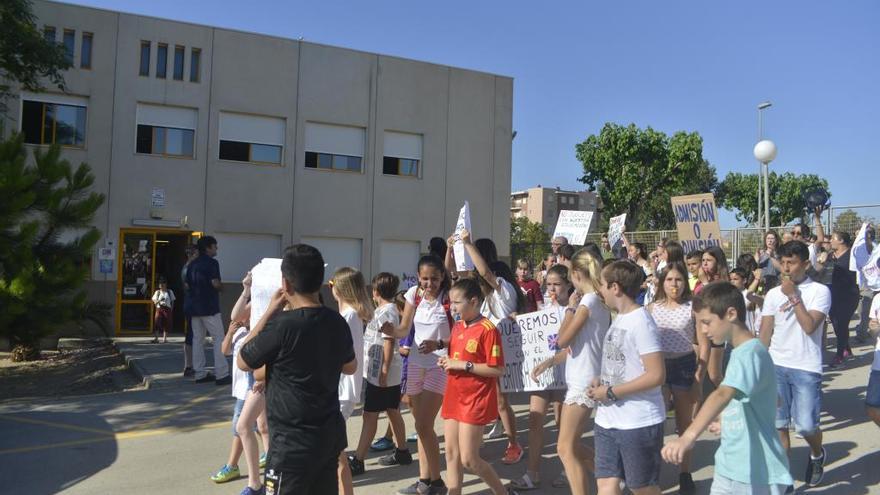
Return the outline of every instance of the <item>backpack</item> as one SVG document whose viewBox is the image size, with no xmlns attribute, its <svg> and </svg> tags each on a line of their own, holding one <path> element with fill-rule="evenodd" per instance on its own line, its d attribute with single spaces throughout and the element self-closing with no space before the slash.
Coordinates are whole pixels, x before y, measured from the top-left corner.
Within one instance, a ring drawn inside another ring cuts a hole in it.
<svg viewBox="0 0 880 495">
<path fill-rule="evenodd" d="M 448 322 L 450 330 L 454 327 L 455 321 L 451 313 L 450 308 L 451 302 L 449 298 L 448 293 L 444 292 L 441 297 L 441 303 L 444 309 Z M 421 294 L 421 290 L 417 289 L 415 296 L 414 305 L 417 310 L 422 300 Z"/>
</svg>

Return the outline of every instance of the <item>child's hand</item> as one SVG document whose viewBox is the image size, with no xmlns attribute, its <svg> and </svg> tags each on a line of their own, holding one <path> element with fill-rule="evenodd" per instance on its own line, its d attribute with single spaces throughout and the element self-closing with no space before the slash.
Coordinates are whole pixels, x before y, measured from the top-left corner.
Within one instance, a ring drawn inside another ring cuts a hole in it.
<svg viewBox="0 0 880 495">
<path fill-rule="evenodd" d="M 439 367 L 445 371 L 447 371 L 447 369 L 449 364 L 449 360 L 447 356 L 443 356 L 439 358 L 438 359 L 437 363 Z"/>
<path fill-rule="evenodd" d="M 400 347 L 398 351 L 401 356 L 404 357 L 408 357 L 410 353 L 410 349 L 407 347 Z"/>
<path fill-rule="evenodd" d="M 423 340 L 419 345 L 419 352 L 422 354 L 428 354 L 434 352 L 438 347 L 438 343 L 433 340 Z"/>
<path fill-rule="evenodd" d="M 449 236 L 447 240 L 447 247 L 450 248 L 454 247 L 455 241 L 456 243 L 456 237 L 453 233 L 453 235 Z"/>
<path fill-rule="evenodd" d="M 760 280 L 762 278 L 763 274 L 763 273 L 762 269 L 758 268 L 753 271 L 753 276 L 756 280 Z"/>
<path fill-rule="evenodd" d="M 689 441 L 686 437 L 679 437 L 668 442 L 662 449 L 661 454 L 664 460 L 669 463 L 678 465 L 682 462 L 685 455 L 693 446 L 693 442 Z"/>
<path fill-rule="evenodd" d="M 242 281 L 243 286 L 248 289 L 251 288 L 252 282 L 252 274 L 249 270 Z"/>
<path fill-rule="evenodd" d="M 278 289 L 273 295 L 270 301 L 269 308 L 268 306 L 267 310 L 270 314 L 279 311 L 283 309 L 287 303 L 286 297 L 285 293 L 283 289 Z"/>
<path fill-rule="evenodd" d="M 462 229 L 462 230 L 459 235 L 462 242 L 467 245 L 471 243 L 471 235 L 468 229 Z"/>
<path fill-rule="evenodd" d="M 550 359 L 543 361 L 536 366 L 532 371 L 530 375 L 532 379 L 535 383 L 539 383 L 539 377 L 545 373 L 550 367 Z"/>
<path fill-rule="evenodd" d="M 393 336 L 394 335 L 395 327 L 391 322 L 384 322 L 380 328 L 379 332 L 386 335 Z"/>
<path fill-rule="evenodd" d="M 252 387 L 253 392 L 259 394 L 263 393 L 265 389 L 265 381 L 256 381 Z"/>
<path fill-rule="evenodd" d="M 719 435 L 721 434 L 721 420 L 719 419 L 715 419 L 717 420 L 711 422 L 708 427 L 708 431 L 712 433 L 712 434 Z"/>
</svg>

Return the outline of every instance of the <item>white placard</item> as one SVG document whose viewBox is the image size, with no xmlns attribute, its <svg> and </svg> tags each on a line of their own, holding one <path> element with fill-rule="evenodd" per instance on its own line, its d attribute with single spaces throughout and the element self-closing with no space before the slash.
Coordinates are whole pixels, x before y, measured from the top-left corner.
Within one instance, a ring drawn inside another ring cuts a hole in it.
<svg viewBox="0 0 880 495">
<path fill-rule="evenodd" d="M 469 207 L 468 201 L 465 201 L 463 206 L 460 211 L 454 233 L 455 241 L 453 248 L 457 271 L 470 271 L 474 269 L 474 264 L 463 243 L 460 239 L 461 232 L 465 229 L 472 234 Z"/>
<path fill-rule="evenodd" d="M 162 188 L 153 188 L 151 192 L 151 207 L 156 208 L 161 208 L 165 207 L 165 190 Z"/>
<path fill-rule="evenodd" d="M 556 343 L 563 316 L 562 308 L 555 306 L 540 311 L 519 315 L 515 321 L 507 317 L 498 324 L 498 329 L 501 335 L 505 366 L 505 372 L 501 379 L 502 392 L 523 392 L 565 389 L 564 367 L 558 366 L 547 370 L 539 379 L 537 383 L 530 376 L 532 369 L 545 360 L 556 355 Z"/>
<path fill-rule="evenodd" d="M 856 271 L 859 285 L 874 291 L 880 291 L 880 248 L 876 247 L 869 253 L 867 248 L 870 241 L 867 237 L 868 222 L 863 224 L 855 238 L 851 251 L 850 262 L 850 271 Z"/>
<path fill-rule="evenodd" d="M 624 214 L 617 216 L 611 218 L 609 224 L 608 241 L 612 249 L 614 249 L 623 236 L 627 214 L 625 212 Z"/>
<path fill-rule="evenodd" d="M 565 237 L 570 245 L 583 245 L 586 241 L 587 236 L 593 215 L 593 211 L 561 210 L 553 236 L 553 238 L 560 237 Z"/>
<path fill-rule="evenodd" d="M 273 295 L 281 286 L 282 275 L 281 274 L 281 264 L 282 260 L 278 258 L 263 258 L 260 263 L 251 269 L 252 280 L 251 291 L 251 304 L 250 327 L 254 328 L 266 311 Z"/>
</svg>

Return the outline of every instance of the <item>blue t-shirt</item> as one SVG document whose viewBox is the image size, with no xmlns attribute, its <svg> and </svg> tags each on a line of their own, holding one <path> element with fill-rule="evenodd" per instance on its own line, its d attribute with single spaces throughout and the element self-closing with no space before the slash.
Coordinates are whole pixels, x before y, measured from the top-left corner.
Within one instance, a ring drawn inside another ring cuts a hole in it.
<svg viewBox="0 0 880 495">
<path fill-rule="evenodd" d="M 715 473 L 735 481 L 756 485 L 780 484 L 789 486 L 793 483 L 786 454 L 783 450 L 775 424 L 777 397 L 775 370 L 772 360 L 767 350 L 758 339 L 754 338 L 733 349 L 722 385 L 736 389 L 736 394 L 721 414 L 721 443 L 715 455 Z"/>
<path fill-rule="evenodd" d="M 187 267 L 186 279 L 189 286 L 189 316 L 210 316 L 220 312 L 218 291 L 213 287 L 212 279 L 220 280 L 219 263 L 212 257 L 205 255 L 200 255 Z"/>
</svg>

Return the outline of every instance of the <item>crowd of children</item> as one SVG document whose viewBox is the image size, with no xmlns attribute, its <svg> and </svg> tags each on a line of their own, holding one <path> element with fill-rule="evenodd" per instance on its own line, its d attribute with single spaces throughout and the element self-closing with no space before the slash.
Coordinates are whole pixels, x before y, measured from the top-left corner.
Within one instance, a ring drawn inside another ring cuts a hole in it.
<svg viewBox="0 0 880 495">
<path fill-rule="evenodd" d="M 233 440 L 228 461 L 211 479 L 219 483 L 240 477 L 239 457 L 245 454 L 248 479 L 244 495 L 353 493 L 354 478 L 365 474 L 368 452 L 389 452 L 377 460 L 383 466 L 418 464 L 418 477 L 398 494 L 460 495 L 465 470 L 479 477 L 495 495 L 541 489 L 540 465 L 546 448 L 547 413 L 552 409 L 558 432 L 556 448 L 564 470 L 547 486 L 568 487 L 573 495 L 589 494 L 591 477 L 602 494 L 619 494 L 623 483 L 633 494 L 659 494 L 662 461 L 679 465 L 678 488 L 681 494 L 697 493 L 691 470 L 691 452 L 698 437 L 707 429 L 722 437 L 715 459 L 711 494 L 788 493 L 794 489 L 788 461 L 790 424 L 811 448 L 803 482 L 814 487 L 822 481 L 826 458 L 820 426 L 823 335 L 832 304 L 832 291 L 814 278 L 820 258 L 798 238 L 781 244 L 775 232 L 765 236 L 763 250 L 738 257 L 732 268 L 720 247 L 685 254 L 678 242 L 664 239 L 650 255 L 643 244 L 626 242 L 628 259 L 617 259 L 619 250 L 589 243 L 580 250 L 560 241 L 536 271 L 527 259 L 516 260 L 515 271 L 499 258 L 491 239 L 473 239 L 466 230 L 442 242 L 431 241 L 432 252 L 417 261 L 418 284 L 402 291 L 397 275 L 381 272 L 368 283 L 359 271 L 344 266 L 331 275 L 329 285 L 337 310 L 327 309 L 319 295 L 325 277 L 322 253 L 305 244 L 287 248 L 282 261 L 282 285 L 259 322 L 250 329 L 250 274 L 246 278 L 221 350 L 233 356 Z M 505 361 L 499 328 L 512 324 L 516 315 L 557 307 L 562 321 L 556 341 L 557 352 L 530 371 L 534 381 L 553 367 L 564 367 L 565 389 L 528 392 L 528 433 L 524 448 L 519 441 L 510 395 L 500 387 Z M 479 450 L 490 425 L 508 440 L 501 463 L 516 464 L 528 452 L 524 473 L 505 484 Z M 865 401 L 869 417 L 880 425 L 880 346 L 878 342 Z M 346 426 L 358 405 L 362 410 L 360 437 L 354 449 L 347 453 Z M 869 309 L 867 329 L 873 337 L 880 331 L 880 294 Z M 452 245 L 461 242 L 475 269 L 459 272 Z M 443 459 L 435 425 L 438 414 L 443 420 L 446 478 L 441 477 Z M 407 405 L 415 423 L 415 438 L 407 438 L 401 406 Z M 663 445 L 667 411 L 674 411 L 676 436 Z M 158 309 L 175 302 L 162 285 L 154 297 Z M 374 442 L 382 413 L 388 418 L 388 430 Z M 593 433 L 592 449 L 582 438 L 589 428 Z M 418 456 L 407 446 L 415 439 Z M 259 436 L 266 454 L 260 455 Z"/>
</svg>

